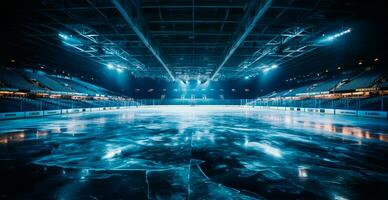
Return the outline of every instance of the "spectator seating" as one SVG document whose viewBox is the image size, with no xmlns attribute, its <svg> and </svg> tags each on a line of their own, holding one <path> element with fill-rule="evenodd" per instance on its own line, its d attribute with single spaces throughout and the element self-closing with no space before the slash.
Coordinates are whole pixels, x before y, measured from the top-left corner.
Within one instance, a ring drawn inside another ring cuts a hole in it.
<svg viewBox="0 0 388 200">
<path fill-rule="evenodd" d="M 44 88 L 41 88 L 29 82 L 22 76 L 13 70 L 3 69 L 0 68 L 0 81 L 5 85 L 10 88 L 12 88 L 24 90 L 41 90 Z"/>
<path fill-rule="evenodd" d="M 372 72 L 365 72 L 365 73 L 358 75 L 360 76 L 353 77 L 350 81 L 350 82 L 344 84 L 335 89 L 337 91 L 347 91 L 354 90 L 362 88 L 367 88 L 371 87 L 375 84 L 376 78 L 377 80 L 380 76 L 380 74 Z"/>
</svg>

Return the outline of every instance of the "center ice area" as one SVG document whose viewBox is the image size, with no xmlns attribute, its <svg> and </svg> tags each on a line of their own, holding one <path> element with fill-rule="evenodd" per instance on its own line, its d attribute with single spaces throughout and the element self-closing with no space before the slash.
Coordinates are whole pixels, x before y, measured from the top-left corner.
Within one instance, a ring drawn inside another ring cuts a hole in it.
<svg viewBox="0 0 388 200">
<path fill-rule="evenodd" d="M 84 180 L 93 179 L 93 171 L 145 171 L 145 182 L 152 185 L 152 181 L 168 180 L 173 185 L 181 185 L 180 190 L 168 189 L 171 194 L 178 191 L 187 195 L 199 195 L 198 182 L 206 184 L 209 192 L 219 191 L 215 186 L 224 187 L 219 195 L 236 196 L 240 198 L 283 197 L 291 195 L 318 198 L 322 197 L 351 199 L 363 197 L 369 193 L 358 190 L 359 186 L 372 191 L 376 187 L 387 185 L 387 166 L 384 161 L 388 150 L 388 120 L 283 111 L 260 110 L 250 107 L 228 106 L 150 106 L 134 108 L 128 110 L 54 116 L 50 117 L 7 121 L 1 121 L 0 136 L 7 139 L 7 145 L 20 144 L 7 154 L 8 158 L 24 156 L 33 164 L 49 167 L 58 167 L 65 170 L 80 170 L 77 176 Z M 13 134 L 23 134 L 23 138 L 10 136 Z"/>
</svg>

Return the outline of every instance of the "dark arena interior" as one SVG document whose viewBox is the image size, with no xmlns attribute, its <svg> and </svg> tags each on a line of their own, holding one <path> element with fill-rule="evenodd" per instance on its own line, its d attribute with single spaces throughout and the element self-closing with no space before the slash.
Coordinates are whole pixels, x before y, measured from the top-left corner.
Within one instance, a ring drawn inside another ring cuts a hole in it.
<svg viewBox="0 0 388 200">
<path fill-rule="evenodd" d="M 2 2 L 0 15 L 2 20 L 0 66 L 0 199 L 56 199 L 61 200 L 84 199 L 145 199 L 166 200 L 197 199 L 206 200 L 265 199 L 285 200 L 290 199 L 333 200 L 388 199 L 388 119 L 388 76 L 386 38 L 387 5 L 385 1 L 342 0 L 16 0 Z"/>
</svg>

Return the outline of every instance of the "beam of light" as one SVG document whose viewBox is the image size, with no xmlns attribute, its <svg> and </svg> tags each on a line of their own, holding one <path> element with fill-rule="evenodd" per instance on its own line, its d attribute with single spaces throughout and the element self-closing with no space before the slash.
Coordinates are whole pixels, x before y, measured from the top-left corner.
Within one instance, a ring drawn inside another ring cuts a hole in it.
<svg viewBox="0 0 388 200">
<path fill-rule="evenodd" d="M 77 46 L 83 43 L 77 38 L 67 34 L 59 32 L 58 35 L 58 36 L 65 45 L 73 47 L 83 52 L 85 52 L 85 50 Z"/>
<path fill-rule="evenodd" d="M 116 71 L 120 73 L 124 72 L 123 71 L 123 69 L 121 68 L 116 68 Z"/>
<path fill-rule="evenodd" d="M 69 38 L 66 34 L 60 33 L 58 33 L 58 35 L 61 39 L 66 40 Z"/>
<path fill-rule="evenodd" d="M 324 36 L 323 40 L 320 42 L 330 42 L 342 36 L 351 32 L 352 30 L 353 29 L 349 28 L 343 31 L 332 35 L 326 36 Z"/>
<path fill-rule="evenodd" d="M 113 69 L 114 68 L 113 64 L 109 63 L 108 65 L 107 63 L 107 68 L 109 69 Z"/>
<path fill-rule="evenodd" d="M 271 70 L 271 68 L 265 68 L 264 67 L 263 72 L 267 72 Z"/>
<path fill-rule="evenodd" d="M 249 76 L 245 76 L 244 79 L 247 80 L 249 79 Z"/>
<path fill-rule="evenodd" d="M 262 68 L 262 72 L 264 72 L 264 73 L 274 69 L 278 68 L 278 65 L 277 64 L 273 64 L 269 66 L 268 65 L 264 65 L 260 68 Z"/>
</svg>

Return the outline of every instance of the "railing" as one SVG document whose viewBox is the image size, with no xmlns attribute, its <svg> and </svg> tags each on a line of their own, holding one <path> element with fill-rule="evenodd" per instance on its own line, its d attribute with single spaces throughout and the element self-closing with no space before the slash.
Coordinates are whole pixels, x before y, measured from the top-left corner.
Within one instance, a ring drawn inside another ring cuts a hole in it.
<svg viewBox="0 0 388 200">
<path fill-rule="evenodd" d="M 135 101 L 139 103 L 141 105 L 194 105 L 241 105 L 245 105 L 253 100 L 251 99 L 136 99 Z"/>
<path fill-rule="evenodd" d="M 306 99 L 300 100 L 278 99 L 274 100 L 264 99 L 257 99 L 253 101 L 249 101 L 247 105 L 254 106 L 282 107 L 295 107 L 314 108 L 335 109 L 358 110 L 388 111 L 388 96 L 382 97 L 358 98 L 352 98 L 330 99 Z"/>
<path fill-rule="evenodd" d="M 56 110 L 65 109 L 86 108 L 109 107 L 120 107 L 137 106 L 140 104 L 131 100 L 122 101 L 106 100 L 84 100 L 62 99 L 56 99 L 42 98 L 34 99 L 19 97 L 9 97 L 5 98 L 0 98 L 0 113 L 11 112 L 16 112 L 37 111 Z"/>
<path fill-rule="evenodd" d="M 35 111 L 54 110 L 63 109 L 84 108 L 107 107 L 123 106 L 160 105 L 240 105 L 258 106 L 279 107 L 293 107 L 316 108 L 336 109 L 361 110 L 388 111 L 388 97 L 356 98 L 328 99 L 313 99 L 293 100 L 279 99 L 275 100 L 263 99 L 258 99 L 254 100 L 250 99 L 141 99 L 121 101 L 107 100 L 83 100 L 61 99 L 50 99 L 46 98 L 38 99 L 33 99 L 18 97 L 0 98 L 0 112 L 14 112 Z"/>
</svg>

